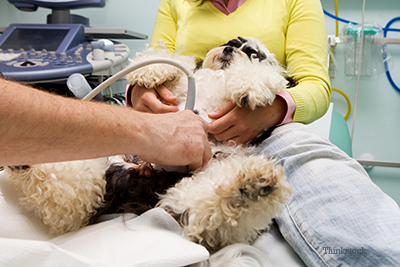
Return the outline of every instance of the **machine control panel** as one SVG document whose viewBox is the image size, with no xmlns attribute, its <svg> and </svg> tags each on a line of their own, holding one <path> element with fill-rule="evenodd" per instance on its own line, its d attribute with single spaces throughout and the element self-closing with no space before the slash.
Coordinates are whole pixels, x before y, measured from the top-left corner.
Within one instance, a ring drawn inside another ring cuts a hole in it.
<svg viewBox="0 0 400 267">
<path fill-rule="evenodd" d="M 6 79 L 28 83 L 48 82 L 66 80 L 72 73 L 80 73 L 84 75 L 111 75 L 124 68 L 130 53 L 129 49 L 126 45 L 108 40 L 100 40 L 96 41 L 95 49 L 93 46 L 94 42 L 87 40 L 83 26 L 79 24 L 11 24 L 0 37 L 0 75 Z M 99 42 L 108 43 L 102 47 Z"/>
</svg>

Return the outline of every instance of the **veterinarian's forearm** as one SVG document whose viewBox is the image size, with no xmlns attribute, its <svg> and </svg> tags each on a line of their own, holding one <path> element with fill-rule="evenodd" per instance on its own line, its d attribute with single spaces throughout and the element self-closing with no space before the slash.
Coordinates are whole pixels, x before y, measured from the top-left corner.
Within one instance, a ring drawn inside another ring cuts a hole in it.
<svg viewBox="0 0 400 267">
<path fill-rule="evenodd" d="M 86 102 L 62 97 L 44 92 L 16 83 L 0 80 L 1 97 L 0 112 L 1 116 L 0 143 L 1 147 L 0 154 L 1 164 L 30 164 L 42 162 L 81 159 L 105 156 L 124 152 L 123 146 L 128 136 L 127 132 L 136 133 L 136 136 L 140 136 L 140 128 L 131 122 L 134 116 L 130 115 L 129 111 L 103 104 Z"/>
<path fill-rule="evenodd" d="M 0 100 L 0 165 L 11 165 L 30 164 L 92 158 L 120 154 L 130 153 L 144 156 L 147 160 L 162 164 L 176 164 L 200 166 L 209 159 L 211 152 L 208 153 L 205 130 L 206 126 L 191 112 L 161 115 L 156 115 L 140 113 L 127 108 L 111 106 L 106 104 L 89 102 L 66 98 L 0 79 L 0 91 L 2 96 Z M 166 156 L 159 155 L 161 149 L 171 152 Z M 182 122 L 187 122 L 184 126 L 180 126 Z M 174 153 L 180 153 L 177 157 Z M 173 146 L 168 143 L 177 144 Z"/>
</svg>

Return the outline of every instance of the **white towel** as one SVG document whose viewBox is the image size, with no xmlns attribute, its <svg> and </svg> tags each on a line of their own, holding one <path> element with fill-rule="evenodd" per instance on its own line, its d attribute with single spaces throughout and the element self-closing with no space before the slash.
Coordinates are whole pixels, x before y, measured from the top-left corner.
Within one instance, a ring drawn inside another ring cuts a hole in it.
<svg viewBox="0 0 400 267">
<path fill-rule="evenodd" d="M 188 241 L 182 237 L 181 227 L 171 216 L 162 209 L 158 208 L 149 211 L 136 218 L 131 216 L 120 217 L 112 220 L 85 227 L 77 231 L 66 234 L 50 241 L 51 242 L 66 250 L 86 257 L 97 261 L 99 266 L 127 266 L 178 267 L 187 265 L 208 259 L 209 255 L 206 249 L 201 246 Z"/>
</svg>

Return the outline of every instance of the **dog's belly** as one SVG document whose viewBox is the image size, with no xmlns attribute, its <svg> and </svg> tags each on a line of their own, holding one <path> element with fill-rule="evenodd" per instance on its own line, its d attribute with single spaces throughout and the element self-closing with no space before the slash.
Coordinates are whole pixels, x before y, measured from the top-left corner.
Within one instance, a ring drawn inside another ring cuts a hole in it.
<svg viewBox="0 0 400 267">
<path fill-rule="evenodd" d="M 226 92 L 226 83 L 225 72 L 221 70 L 201 69 L 196 71 L 194 75 L 195 79 L 196 89 L 196 93 L 194 111 L 199 115 L 205 120 L 209 123 L 213 121 L 207 115 L 220 107 L 228 101 Z M 185 76 L 176 87 L 170 88 L 172 92 L 178 97 L 178 106 L 181 111 L 185 108 L 187 93 L 187 80 Z"/>
</svg>

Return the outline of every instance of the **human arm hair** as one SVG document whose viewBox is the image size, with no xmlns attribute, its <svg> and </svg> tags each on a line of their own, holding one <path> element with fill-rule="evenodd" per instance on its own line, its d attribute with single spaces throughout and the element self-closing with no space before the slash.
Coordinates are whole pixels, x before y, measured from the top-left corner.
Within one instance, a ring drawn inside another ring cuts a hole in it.
<svg viewBox="0 0 400 267">
<path fill-rule="evenodd" d="M 143 160 L 164 165 L 191 165 L 194 169 L 203 166 L 211 156 L 211 152 L 207 139 L 207 124 L 196 115 L 189 111 L 157 115 L 138 112 L 128 108 L 113 106 L 103 103 L 84 101 L 63 97 L 29 87 L 21 84 L 0 79 L 0 165 L 14 165 L 43 163 L 93 158 L 121 154 L 135 154 L 140 156 Z"/>
</svg>

